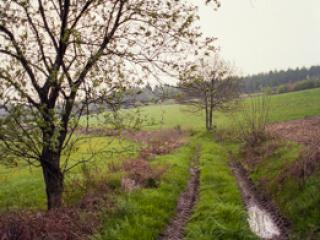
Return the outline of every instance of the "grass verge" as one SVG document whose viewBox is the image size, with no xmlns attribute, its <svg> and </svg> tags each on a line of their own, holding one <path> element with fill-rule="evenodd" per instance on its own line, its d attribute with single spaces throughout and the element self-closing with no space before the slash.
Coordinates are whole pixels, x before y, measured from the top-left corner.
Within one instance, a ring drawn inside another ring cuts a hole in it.
<svg viewBox="0 0 320 240">
<path fill-rule="evenodd" d="M 319 192 L 320 186 L 320 169 L 310 176 L 309 176 L 304 179 L 303 184 L 301 181 L 301 176 L 293 175 L 290 169 L 297 161 L 301 161 L 300 154 L 301 147 L 295 143 L 288 144 L 282 144 L 271 154 L 264 157 L 255 165 L 254 169 L 249 169 L 251 177 L 257 188 L 263 191 L 266 195 L 270 197 L 275 204 L 280 210 L 281 214 L 289 220 L 291 224 L 290 229 L 290 239 L 320 239 L 320 229 L 319 225 L 320 219 L 320 210 L 319 206 L 320 202 L 320 196 Z M 263 144 L 269 144 L 267 142 Z"/>
</svg>

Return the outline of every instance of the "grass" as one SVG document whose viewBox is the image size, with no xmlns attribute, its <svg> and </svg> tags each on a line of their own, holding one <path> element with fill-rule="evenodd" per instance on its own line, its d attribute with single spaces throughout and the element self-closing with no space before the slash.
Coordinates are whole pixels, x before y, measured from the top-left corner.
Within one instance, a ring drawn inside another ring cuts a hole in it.
<svg viewBox="0 0 320 240">
<path fill-rule="evenodd" d="M 207 136 L 195 137 L 191 138 L 194 143 L 183 147 L 171 154 L 159 157 L 151 161 L 153 165 L 170 165 L 169 170 L 163 178 L 159 187 L 155 189 L 140 189 L 131 193 L 121 194 L 117 196 L 116 207 L 106 211 L 102 231 L 94 238 L 98 240 L 129 240 L 133 239 L 146 240 L 157 239 L 160 233 L 163 232 L 170 219 L 174 214 L 177 200 L 180 194 L 185 188 L 189 175 L 188 170 L 190 165 L 190 161 L 195 153 L 196 144 L 201 146 L 200 161 L 201 176 L 200 183 L 200 197 L 195 207 L 192 217 L 187 226 L 185 240 L 228 239 L 258 239 L 250 232 L 247 220 L 247 215 L 241 199 L 239 191 L 234 178 L 228 165 L 228 156 L 226 150 L 219 144 L 214 142 Z"/>
<path fill-rule="evenodd" d="M 163 166 L 169 166 L 167 171 L 163 177 L 159 188 L 140 189 L 130 193 L 123 193 L 117 196 L 116 207 L 106 212 L 102 230 L 95 238 L 101 240 L 133 240 L 131 239 L 147 240 L 156 239 L 165 228 L 170 218 L 174 215 L 177 200 L 181 192 L 185 189 L 189 174 L 188 170 L 192 156 L 195 150 L 192 145 L 187 145 L 168 155 L 158 157 L 151 161 L 152 165 Z"/>
<path fill-rule="evenodd" d="M 320 98 L 320 88 L 316 88 L 318 89 L 313 89 L 283 94 L 275 95 L 271 97 L 271 108 L 270 117 L 272 122 L 277 122 L 293 120 L 298 119 L 302 119 L 306 117 L 317 116 L 315 115 L 320 115 L 320 104 L 319 106 Z"/>
<path fill-rule="evenodd" d="M 46 206 L 46 200 L 44 183 L 41 169 L 36 167 L 31 167 L 26 164 L 21 164 L 17 167 L 11 168 L 0 166 L 0 183 L 1 181 L 0 190 L 0 212 L 3 211 L 17 209 L 35 209 L 40 208 L 44 209 Z M 107 169 L 107 162 L 124 158 L 132 154 L 131 152 L 118 153 L 116 152 L 134 145 L 127 141 L 118 141 L 103 137 L 95 137 L 93 138 L 88 138 L 78 143 L 76 147 L 76 151 L 72 153 L 70 161 L 70 166 L 80 160 L 86 159 L 91 156 L 92 152 L 99 151 L 110 151 L 110 153 L 100 154 L 94 157 L 90 165 L 96 165 L 104 167 Z M 79 177 L 82 168 L 79 166 L 72 169 L 67 176 L 66 182 L 69 178 Z"/>
<path fill-rule="evenodd" d="M 250 231 L 247 220 L 247 215 L 234 177 L 228 165 L 228 155 L 226 149 L 221 145 L 212 141 L 208 136 L 200 138 L 196 141 L 202 145 L 200 159 L 200 195 L 186 230 L 186 240 L 202 240 L 221 239 L 225 240 L 246 239 L 257 239 L 254 234 Z"/>
<path fill-rule="evenodd" d="M 320 187 L 320 171 L 318 171 L 313 175 L 307 178 L 304 184 L 302 185 L 300 180 L 286 171 L 286 168 L 296 161 L 300 160 L 299 155 L 301 148 L 298 144 L 290 144 L 281 146 L 269 156 L 266 157 L 255 166 L 255 169 L 251 171 L 251 177 L 258 188 L 264 190 L 268 196 L 272 198 L 274 202 L 279 208 L 283 216 L 285 216 L 291 223 L 291 233 L 290 235 L 292 239 L 320 239 L 320 230 L 319 226 L 320 218 L 320 210 L 319 206 L 320 202 L 320 194 L 318 194 Z M 279 182 L 279 177 L 284 175 L 287 176 L 283 182 Z"/>
</svg>

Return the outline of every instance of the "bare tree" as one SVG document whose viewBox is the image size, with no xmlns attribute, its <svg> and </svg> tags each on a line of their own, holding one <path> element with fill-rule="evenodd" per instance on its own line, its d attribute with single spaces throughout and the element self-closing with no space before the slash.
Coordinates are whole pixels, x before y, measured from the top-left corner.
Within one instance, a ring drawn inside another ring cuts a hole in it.
<svg viewBox="0 0 320 240">
<path fill-rule="evenodd" d="M 46 189 L 48 209 L 60 207 L 62 202 L 64 172 L 61 167 L 63 154 L 69 145 L 80 118 L 89 103 L 133 83 L 140 84 L 141 80 L 151 76 L 157 76 L 158 71 L 170 72 L 178 68 L 179 59 L 185 52 L 186 47 L 196 49 L 198 44 L 196 40 L 200 35 L 192 23 L 197 17 L 195 12 L 196 8 L 183 1 L 141 0 L 9 0 L 0 2 L 0 94 L 1 104 L 7 115 L 0 120 L 0 144 L 7 156 L 14 156 L 15 159 L 24 160 L 31 164 L 42 167 Z"/>
<path fill-rule="evenodd" d="M 178 99 L 180 103 L 186 104 L 191 106 L 190 110 L 194 112 L 205 110 L 205 125 L 207 130 L 213 130 L 214 126 L 213 114 L 215 110 L 228 109 L 230 108 L 232 100 L 236 99 L 239 95 L 238 88 L 238 82 L 235 77 L 232 76 L 232 71 L 229 65 L 216 55 L 212 59 L 208 56 L 200 59 L 197 64 L 191 64 L 187 65 L 185 70 L 181 73 L 179 87 L 181 88 L 182 92 Z"/>
</svg>

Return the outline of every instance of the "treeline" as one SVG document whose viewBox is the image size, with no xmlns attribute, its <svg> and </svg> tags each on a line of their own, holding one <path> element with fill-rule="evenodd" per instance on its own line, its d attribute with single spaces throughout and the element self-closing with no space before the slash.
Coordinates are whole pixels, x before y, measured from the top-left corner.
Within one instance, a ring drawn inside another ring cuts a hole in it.
<svg viewBox="0 0 320 240">
<path fill-rule="evenodd" d="M 300 68 L 277 71 L 271 71 L 267 73 L 261 73 L 244 77 L 237 78 L 240 88 L 240 92 L 245 94 L 256 93 L 268 88 L 272 90 L 272 93 L 283 93 L 320 87 L 320 66 L 313 66 L 309 68 Z M 174 103 L 181 94 L 181 89 L 177 86 L 173 86 L 168 84 L 158 85 L 151 87 L 149 83 L 144 86 L 131 88 L 124 91 L 119 98 L 112 101 L 112 105 L 116 104 L 124 108 L 132 108 L 146 105 L 166 102 L 170 102 Z M 89 107 L 91 112 L 97 112 L 102 103 L 98 104 L 93 104 Z M 104 103 L 106 109 L 111 107 Z"/>
<path fill-rule="evenodd" d="M 300 68 L 277 71 L 271 71 L 267 73 L 262 73 L 248 76 L 241 78 L 242 84 L 242 92 L 247 93 L 251 93 L 258 92 L 265 88 L 272 88 L 276 92 L 282 92 L 295 91 L 307 89 L 312 88 L 319 87 L 320 77 L 320 66 L 313 66 L 309 68 Z"/>
<path fill-rule="evenodd" d="M 276 93 L 285 93 L 289 92 L 298 91 L 315 88 L 319 88 L 320 86 L 320 77 L 316 78 L 314 78 L 308 79 L 293 83 L 279 85 L 273 92 Z"/>
</svg>

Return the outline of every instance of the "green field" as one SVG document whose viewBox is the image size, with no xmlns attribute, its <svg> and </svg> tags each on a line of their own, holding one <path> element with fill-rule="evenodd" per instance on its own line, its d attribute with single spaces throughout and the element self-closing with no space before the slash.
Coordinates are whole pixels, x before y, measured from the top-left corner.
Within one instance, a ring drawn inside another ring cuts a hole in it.
<svg viewBox="0 0 320 240">
<path fill-rule="evenodd" d="M 290 93 L 276 95 L 272 95 L 270 99 L 270 122 L 278 122 L 304 118 L 312 116 L 320 115 L 320 88 L 314 89 Z M 141 108 L 141 112 L 145 115 L 156 120 L 156 124 L 148 128 L 152 129 L 165 128 L 173 128 L 179 126 L 188 129 L 204 130 L 205 126 L 204 117 L 204 113 L 199 112 L 195 114 L 188 111 L 188 107 L 176 104 L 169 105 L 154 105 Z M 218 127 L 223 128 L 228 128 L 236 118 L 240 116 L 236 112 L 216 112 L 214 118 Z M 241 102 L 245 104 L 252 100 L 246 99 Z"/>
<path fill-rule="evenodd" d="M 138 239 L 144 240 L 155 239 L 163 230 L 173 215 L 177 198 L 186 185 L 188 178 L 188 168 L 194 151 L 195 143 L 202 146 L 199 165 L 201 170 L 200 187 L 200 196 L 186 229 L 186 240 L 209 239 L 256 239 L 250 231 L 246 220 L 247 216 L 234 178 L 231 173 L 228 164 L 228 155 L 229 145 L 215 142 L 212 135 L 203 134 L 204 130 L 204 117 L 202 113 L 192 114 L 186 106 L 172 104 L 170 105 L 152 105 L 141 108 L 141 113 L 155 120 L 155 124 L 145 128 L 151 130 L 166 128 L 179 128 L 193 130 L 195 136 L 191 137 L 187 145 L 170 154 L 155 158 L 151 162 L 156 165 L 170 165 L 158 188 L 146 189 L 141 189 L 129 194 L 117 192 L 115 196 L 116 204 L 114 208 L 106 211 L 101 231 L 96 235 L 96 239 L 117 239 L 121 240 Z M 294 145 L 282 151 L 275 152 L 269 159 L 259 166 L 251 175 L 258 186 L 261 179 L 267 176 L 270 181 L 270 194 L 275 194 L 274 198 L 286 216 L 292 220 L 293 228 L 300 234 L 305 233 L 298 226 L 308 229 L 309 225 L 313 227 L 319 216 L 318 211 L 308 217 L 301 219 L 299 214 L 304 211 L 312 212 L 312 207 L 319 207 L 319 200 L 305 202 L 305 198 L 318 189 L 318 185 L 314 184 L 316 177 L 310 178 L 310 183 L 306 189 L 297 193 L 297 185 L 292 180 L 285 185 L 286 190 L 273 190 L 272 180 L 286 165 L 288 161 L 295 162 L 300 148 Z M 0 212 L 15 209 L 45 209 L 45 199 L 42 175 L 39 168 L 32 168 L 20 164 L 17 168 L 0 167 Z M 313 89 L 304 91 L 271 96 L 270 117 L 271 122 L 278 122 L 320 115 L 320 89 Z M 114 153 L 110 154 L 97 155 L 94 162 L 88 166 L 107 170 L 107 163 L 112 161 L 117 162 L 133 156 L 137 153 L 137 146 L 131 142 L 114 140 L 104 137 L 88 138 L 79 144 L 77 150 L 72 154 L 71 163 L 82 159 L 96 151 L 107 150 Z M 215 120 L 219 129 L 229 129 L 240 116 L 239 112 L 215 112 Z M 67 178 L 67 190 L 69 180 L 75 178 L 81 179 L 81 167 L 77 167 L 71 171 Z M 90 117 L 91 127 L 105 126 L 95 117 Z M 72 196 L 77 196 L 77 189 L 74 194 L 67 194 L 63 200 L 67 203 L 73 201 Z M 129 146 L 131 150 L 123 152 L 116 153 Z M 242 104 L 246 105 L 251 99 L 243 99 Z M 119 186 L 121 179 L 117 176 L 115 180 Z M 300 202 L 304 202 L 300 207 L 296 207 Z M 240 143 L 232 143 L 238 147 Z M 124 110 L 129 112 L 133 110 Z"/>
<path fill-rule="evenodd" d="M 40 168 L 32 167 L 22 162 L 16 167 L 5 167 L 0 165 L 0 212 L 2 211 L 16 209 L 33 209 L 40 208 L 44 209 L 46 207 L 45 192 L 42 173 Z M 135 144 L 127 141 L 108 138 L 96 137 L 83 139 L 75 146 L 75 152 L 73 152 L 69 161 L 68 167 L 72 167 L 78 161 L 90 159 L 93 152 L 98 152 L 107 151 L 104 153 L 98 154 L 91 160 L 87 164 L 92 167 L 99 166 L 103 166 L 106 170 L 107 163 L 113 161 L 119 161 L 120 159 L 124 159 L 135 154 L 136 148 Z M 81 176 L 81 166 L 77 166 L 68 173 L 66 181 Z M 124 153 L 117 153 L 124 149 L 129 149 Z"/>
</svg>

